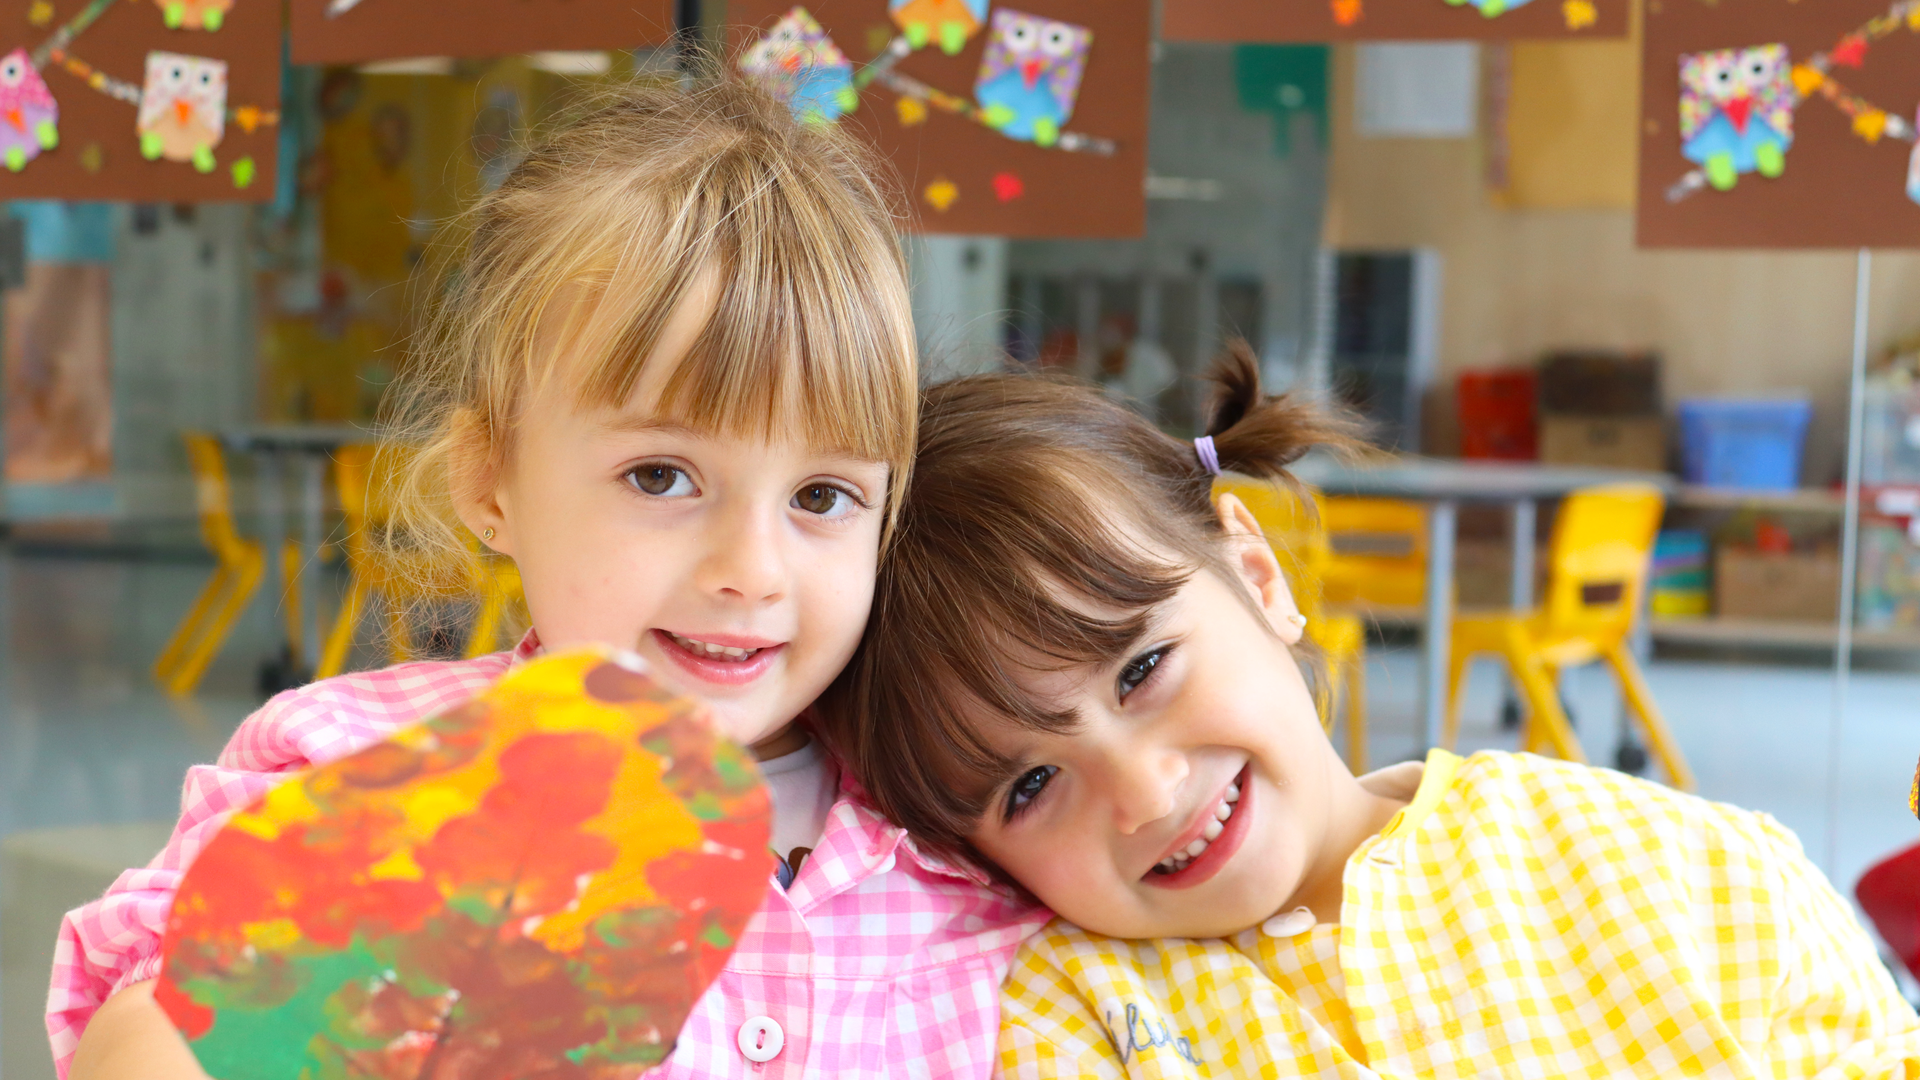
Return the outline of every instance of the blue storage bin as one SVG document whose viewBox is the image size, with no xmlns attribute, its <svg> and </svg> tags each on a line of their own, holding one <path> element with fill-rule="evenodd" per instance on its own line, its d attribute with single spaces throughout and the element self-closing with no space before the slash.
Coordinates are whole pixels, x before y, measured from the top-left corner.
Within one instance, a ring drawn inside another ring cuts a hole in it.
<svg viewBox="0 0 1920 1080">
<path fill-rule="evenodd" d="M 1678 403 L 1684 479 L 1693 484 L 1748 489 L 1789 489 L 1798 486 L 1802 453 L 1813 408 L 1805 399 L 1767 400 L 1695 399 Z"/>
</svg>

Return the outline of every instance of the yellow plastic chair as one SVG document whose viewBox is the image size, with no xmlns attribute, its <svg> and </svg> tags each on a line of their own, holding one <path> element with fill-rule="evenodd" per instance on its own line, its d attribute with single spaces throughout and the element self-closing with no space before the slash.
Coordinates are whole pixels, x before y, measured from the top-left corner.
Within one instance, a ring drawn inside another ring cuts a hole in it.
<svg viewBox="0 0 1920 1080">
<path fill-rule="evenodd" d="M 361 622 L 375 593 L 385 601 L 385 633 L 392 662 L 404 661 L 414 654 L 407 616 L 410 606 L 421 602 L 477 600 L 475 618 L 463 653 L 470 659 L 495 649 L 509 606 L 521 602 L 520 575 L 508 559 L 484 559 L 476 548 L 470 550 L 463 582 L 439 587 L 424 555 L 375 550 L 374 535 L 392 520 L 391 474 L 406 461 L 407 451 L 395 447 L 382 456 L 375 445 L 358 444 L 342 447 L 334 453 L 336 484 L 345 519 L 349 583 L 316 671 L 316 678 L 326 678 L 343 672 Z"/>
<path fill-rule="evenodd" d="M 152 665 L 153 679 L 169 694 L 182 697 L 192 694 L 259 585 L 266 567 L 262 543 L 240 536 L 233 519 L 230 475 L 217 438 L 199 431 L 182 434 L 193 479 L 202 540 L 218 561 L 213 574 Z M 289 595 L 295 597 L 300 555 L 297 544 L 288 542 L 281 551 Z M 297 608 L 286 610 L 289 634 L 298 649 L 299 614 Z"/>
<path fill-rule="evenodd" d="M 1427 572 L 1427 509 L 1417 503 L 1381 498 L 1335 496 L 1322 498 L 1322 522 L 1333 550 L 1323 577 L 1326 602 L 1340 606 L 1399 610 L 1410 614 L 1424 605 Z"/>
<path fill-rule="evenodd" d="M 1333 556 L 1324 524 L 1324 502 L 1316 495 L 1311 510 L 1303 498 L 1277 485 L 1244 478 L 1224 478 L 1215 482 L 1214 495 L 1233 493 L 1248 507 L 1273 547 L 1286 575 L 1298 609 L 1307 619 L 1306 636 L 1325 656 L 1327 680 L 1321 700 L 1323 727 L 1331 735 L 1337 718 L 1344 712 L 1347 723 L 1347 765 L 1355 774 L 1366 770 L 1365 674 L 1364 669 L 1365 633 L 1361 619 L 1349 612 L 1331 610 L 1324 602 L 1322 583 Z"/>
<path fill-rule="evenodd" d="M 1582 750 L 1559 700 L 1556 677 L 1563 668 L 1603 660 L 1610 666 L 1655 755 L 1675 789 L 1693 790 L 1694 777 L 1655 702 L 1627 643 L 1648 578 L 1652 546 L 1665 503 L 1659 490 L 1646 485 L 1617 485 L 1581 490 L 1565 499 L 1558 512 L 1549 554 L 1549 578 L 1544 605 L 1531 612 L 1499 612 L 1457 616 L 1454 620 L 1442 745 L 1451 748 L 1457 739 L 1461 693 L 1468 666 L 1477 655 L 1494 654 L 1506 660 L 1527 710 L 1522 729 L 1523 750 L 1549 750 L 1566 760 L 1585 762 Z"/>
</svg>

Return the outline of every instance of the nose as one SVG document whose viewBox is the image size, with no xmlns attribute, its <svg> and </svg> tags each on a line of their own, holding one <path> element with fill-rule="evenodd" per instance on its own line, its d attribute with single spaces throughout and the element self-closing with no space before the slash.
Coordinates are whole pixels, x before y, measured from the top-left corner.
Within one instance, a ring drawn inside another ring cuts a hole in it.
<svg viewBox="0 0 1920 1080">
<path fill-rule="evenodd" d="M 780 599 L 785 593 L 788 575 L 779 516 L 743 503 L 715 516 L 704 540 L 706 549 L 696 571 L 695 582 L 704 592 L 731 600 L 761 603 Z"/>
<path fill-rule="evenodd" d="M 1124 835 L 1132 835 L 1141 828 L 1174 812 L 1177 807 L 1176 795 L 1189 772 L 1186 756 L 1172 747 L 1158 747 L 1144 750 L 1136 746 L 1127 749 L 1110 764 L 1110 778 L 1116 829 Z"/>
</svg>

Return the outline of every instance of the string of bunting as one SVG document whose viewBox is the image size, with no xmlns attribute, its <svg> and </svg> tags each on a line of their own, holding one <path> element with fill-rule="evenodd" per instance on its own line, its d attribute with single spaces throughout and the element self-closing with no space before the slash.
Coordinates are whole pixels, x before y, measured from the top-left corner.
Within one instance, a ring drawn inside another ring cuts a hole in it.
<svg viewBox="0 0 1920 1080">
<path fill-rule="evenodd" d="M 1832 73 L 1835 68 L 1863 69 L 1870 44 L 1905 29 L 1920 34 L 1920 0 L 1897 0 L 1887 11 L 1841 37 L 1831 49 L 1815 53 L 1804 62 L 1791 65 L 1787 73 L 1786 105 L 1791 110 L 1818 94 L 1850 119 L 1852 132 L 1868 144 L 1877 144 L 1884 137 L 1911 143 L 1920 142 L 1920 132 L 1913 123 L 1850 92 Z M 1666 191 L 1667 200 L 1677 203 L 1709 186 L 1717 186 L 1708 168 L 1695 168 L 1684 175 Z M 1784 59 L 1784 46 L 1770 46 L 1779 50 Z"/>
</svg>

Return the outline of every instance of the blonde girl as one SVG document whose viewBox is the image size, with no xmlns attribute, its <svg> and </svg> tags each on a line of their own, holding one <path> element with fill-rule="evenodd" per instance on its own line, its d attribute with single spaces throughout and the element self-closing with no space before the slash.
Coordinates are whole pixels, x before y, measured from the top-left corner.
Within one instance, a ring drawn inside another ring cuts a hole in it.
<svg viewBox="0 0 1920 1080">
<path fill-rule="evenodd" d="M 924 841 L 1016 880 L 1061 917 L 1023 947 L 1004 990 L 999 1065 L 1008 1077 L 1342 1077 L 1913 1076 L 1920 1071 L 1920 1028 L 1851 912 L 1776 821 L 1611 772 L 1507 752 L 1430 756 L 1356 779 L 1326 740 L 1297 656 L 1304 626 L 1275 555 L 1241 502 L 1212 488 L 1222 469 L 1284 482 L 1287 464 L 1309 445 L 1340 436 L 1309 407 L 1261 395 L 1251 354 L 1232 354 L 1205 438 L 1174 440 L 1090 390 L 1032 379 L 990 376 L 937 387 L 924 403 L 917 467 L 860 652 L 831 693 L 827 729 L 881 809 Z"/>
<path fill-rule="evenodd" d="M 533 628 L 517 649 L 471 661 L 415 663 L 327 680 L 279 695 L 242 724 L 216 764 L 190 770 L 174 840 L 147 868 L 126 872 L 104 898 L 70 914 L 62 929 L 47 1017 L 57 1062 L 72 1079 L 199 1076 L 192 1058 L 151 999 L 161 937 L 178 877 L 225 817 L 292 771 L 343 756 L 467 697 L 537 650 L 594 641 L 640 652 L 659 675 L 707 702 L 723 732 L 753 747 L 772 783 L 781 873 L 720 978 L 695 1008 L 658 1075 L 981 1076 L 987 1071 L 997 1020 L 993 993 L 1031 912 L 907 843 L 901 831 L 840 794 L 838 769 L 796 721 L 852 654 L 866 622 L 881 544 L 912 458 L 917 384 L 906 284 L 881 171 L 843 134 L 795 124 L 781 107 L 725 81 L 696 90 L 632 89 L 551 138 L 476 208 L 471 243 L 432 320 L 403 429 L 421 447 L 403 487 L 403 542 L 461 559 L 471 536 L 518 564 Z"/>
</svg>

